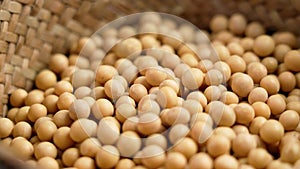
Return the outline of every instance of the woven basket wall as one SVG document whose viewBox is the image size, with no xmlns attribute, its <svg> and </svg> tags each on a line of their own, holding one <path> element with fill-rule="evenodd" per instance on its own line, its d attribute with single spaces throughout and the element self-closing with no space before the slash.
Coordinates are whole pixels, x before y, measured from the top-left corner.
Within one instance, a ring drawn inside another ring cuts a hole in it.
<svg viewBox="0 0 300 169">
<path fill-rule="evenodd" d="M 46 67 L 51 54 L 55 52 L 65 52 L 69 49 L 71 44 L 77 41 L 80 37 L 89 35 L 106 23 L 114 19 L 127 14 L 146 11 L 156 11 L 169 13 L 184 17 L 201 28 L 207 28 L 210 18 L 217 13 L 221 13 L 229 15 L 235 12 L 239 12 L 247 16 L 248 20 L 254 20 L 261 21 L 267 29 L 271 31 L 278 30 L 288 30 L 300 35 L 300 0 L 193 0 L 170 0 L 162 1 L 154 0 L 150 1 L 138 0 L 2 0 L 0 3 L 0 100 L 0 115 L 7 111 L 8 95 L 17 88 L 31 89 L 33 85 L 33 80 L 38 71 Z"/>
</svg>

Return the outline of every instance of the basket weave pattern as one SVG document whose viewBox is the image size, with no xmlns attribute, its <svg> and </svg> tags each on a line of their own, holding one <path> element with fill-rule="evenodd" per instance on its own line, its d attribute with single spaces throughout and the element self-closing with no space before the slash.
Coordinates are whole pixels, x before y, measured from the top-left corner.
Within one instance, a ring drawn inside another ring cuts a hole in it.
<svg viewBox="0 0 300 169">
<path fill-rule="evenodd" d="M 160 1 L 114 0 L 11 0 L 4 0 L 0 2 L 0 97 L 1 101 L 0 106 L 0 115 L 7 111 L 8 95 L 17 88 L 31 89 L 33 85 L 33 81 L 37 72 L 46 67 L 52 53 L 57 52 L 66 53 L 70 46 L 82 36 L 89 36 L 97 29 L 109 21 L 124 15 L 141 11 L 147 11 L 151 10 L 156 11 L 172 13 L 186 18 L 201 28 L 206 28 L 211 17 L 217 13 L 221 13 L 229 15 L 235 12 L 240 12 L 246 15 L 249 20 L 257 20 L 262 22 L 268 30 L 287 30 L 299 34 L 300 20 L 300 0 L 275 0 L 271 1 L 265 0 L 214 0 L 210 1 L 202 0 L 189 0 L 185 1 L 177 0 L 173 0 L 163 1 L 162 5 Z"/>
</svg>

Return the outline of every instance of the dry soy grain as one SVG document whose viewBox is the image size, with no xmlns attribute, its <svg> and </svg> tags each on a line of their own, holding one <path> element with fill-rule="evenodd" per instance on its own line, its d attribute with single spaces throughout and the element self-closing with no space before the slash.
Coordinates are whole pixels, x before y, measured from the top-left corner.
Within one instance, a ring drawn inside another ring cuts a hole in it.
<svg viewBox="0 0 300 169">
<path fill-rule="evenodd" d="M 35 80 L 35 89 L 28 92 L 22 89 L 14 90 L 10 96 L 10 109 L 6 118 L 1 118 L 0 131 L 1 145 L 8 145 L 16 150 L 23 150 L 20 154 L 23 159 L 31 159 L 25 163 L 46 168 L 114 168 L 184 168 L 188 166 L 192 168 L 271 168 L 275 166 L 282 168 L 296 166 L 300 156 L 298 136 L 300 107 L 299 100 L 299 53 L 295 35 L 289 32 L 276 32 L 270 35 L 261 23 L 254 21 L 250 22 L 242 15 L 237 13 L 230 16 L 218 15 L 212 18 L 209 25 L 210 31 L 201 32 L 186 24 L 180 24 L 153 13 L 143 16 L 137 26 L 123 25 L 118 28 L 110 28 L 90 38 L 82 37 L 77 44 L 73 45 L 69 56 L 62 54 L 54 54 L 49 60 L 49 68 L 39 72 Z M 175 36 L 177 38 L 165 37 L 166 34 Z M 147 32 L 142 35 L 134 34 Z"/>
</svg>

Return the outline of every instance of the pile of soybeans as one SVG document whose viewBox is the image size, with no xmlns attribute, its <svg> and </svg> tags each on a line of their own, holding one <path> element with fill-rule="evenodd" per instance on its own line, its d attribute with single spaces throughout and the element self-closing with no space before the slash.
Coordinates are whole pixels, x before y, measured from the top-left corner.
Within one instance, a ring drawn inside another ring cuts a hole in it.
<svg viewBox="0 0 300 169">
<path fill-rule="evenodd" d="M 60 168 L 79 169 L 111 168 L 124 169 L 162 168 L 171 169 L 265 169 L 285 169 L 300 168 L 300 127 L 299 123 L 300 105 L 300 51 L 297 47 L 297 37 L 289 32 L 268 32 L 260 23 L 247 21 L 245 17 L 238 13 L 230 16 L 216 15 L 212 18 L 208 30 L 197 30 L 189 24 L 180 24 L 154 13 L 146 13 L 140 19 L 136 27 L 127 25 L 116 28 L 107 28 L 89 38 L 82 38 L 70 50 L 68 56 L 61 54 L 54 54 L 49 62 L 49 68 L 38 73 L 35 80 L 35 89 L 28 92 L 22 89 L 14 90 L 10 96 L 10 108 L 6 116 L 0 119 L 0 144 L 8 147 L 29 166 L 44 169 L 56 169 Z"/>
</svg>

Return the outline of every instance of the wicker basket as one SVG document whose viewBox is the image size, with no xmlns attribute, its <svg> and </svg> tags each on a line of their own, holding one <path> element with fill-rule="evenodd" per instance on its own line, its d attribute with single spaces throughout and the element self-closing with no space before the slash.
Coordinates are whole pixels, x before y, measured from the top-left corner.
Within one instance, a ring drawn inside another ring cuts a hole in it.
<svg viewBox="0 0 300 169">
<path fill-rule="evenodd" d="M 0 22 L 1 26 L 0 43 L 0 96 L 1 100 L 0 107 L 0 115 L 7 111 L 8 95 L 17 88 L 31 89 L 33 85 L 33 80 L 37 72 L 46 67 L 51 54 L 55 52 L 61 52 L 65 53 L 73 43 L 83 36 L 87 36 L 109 21 L 124 15 L 137 12 L 148 11 L 156 11 L 169 13 L 184 17 L 201 28 L 206 28 L 211 17 L 217 13 L 221 13 L 229 15 L 235 12 L 239 12 L 247 16 L 248 20 L 254 20 L 261 21 L 269 31 L 280 30 L 288 30 L 300 35 L 300 0 L 213 0 L 209 1 L 203 0 L 176 0 L 156 1 L 128 0 L 43 0 L 2 0 L 0 3 Z"/>
</svg>

